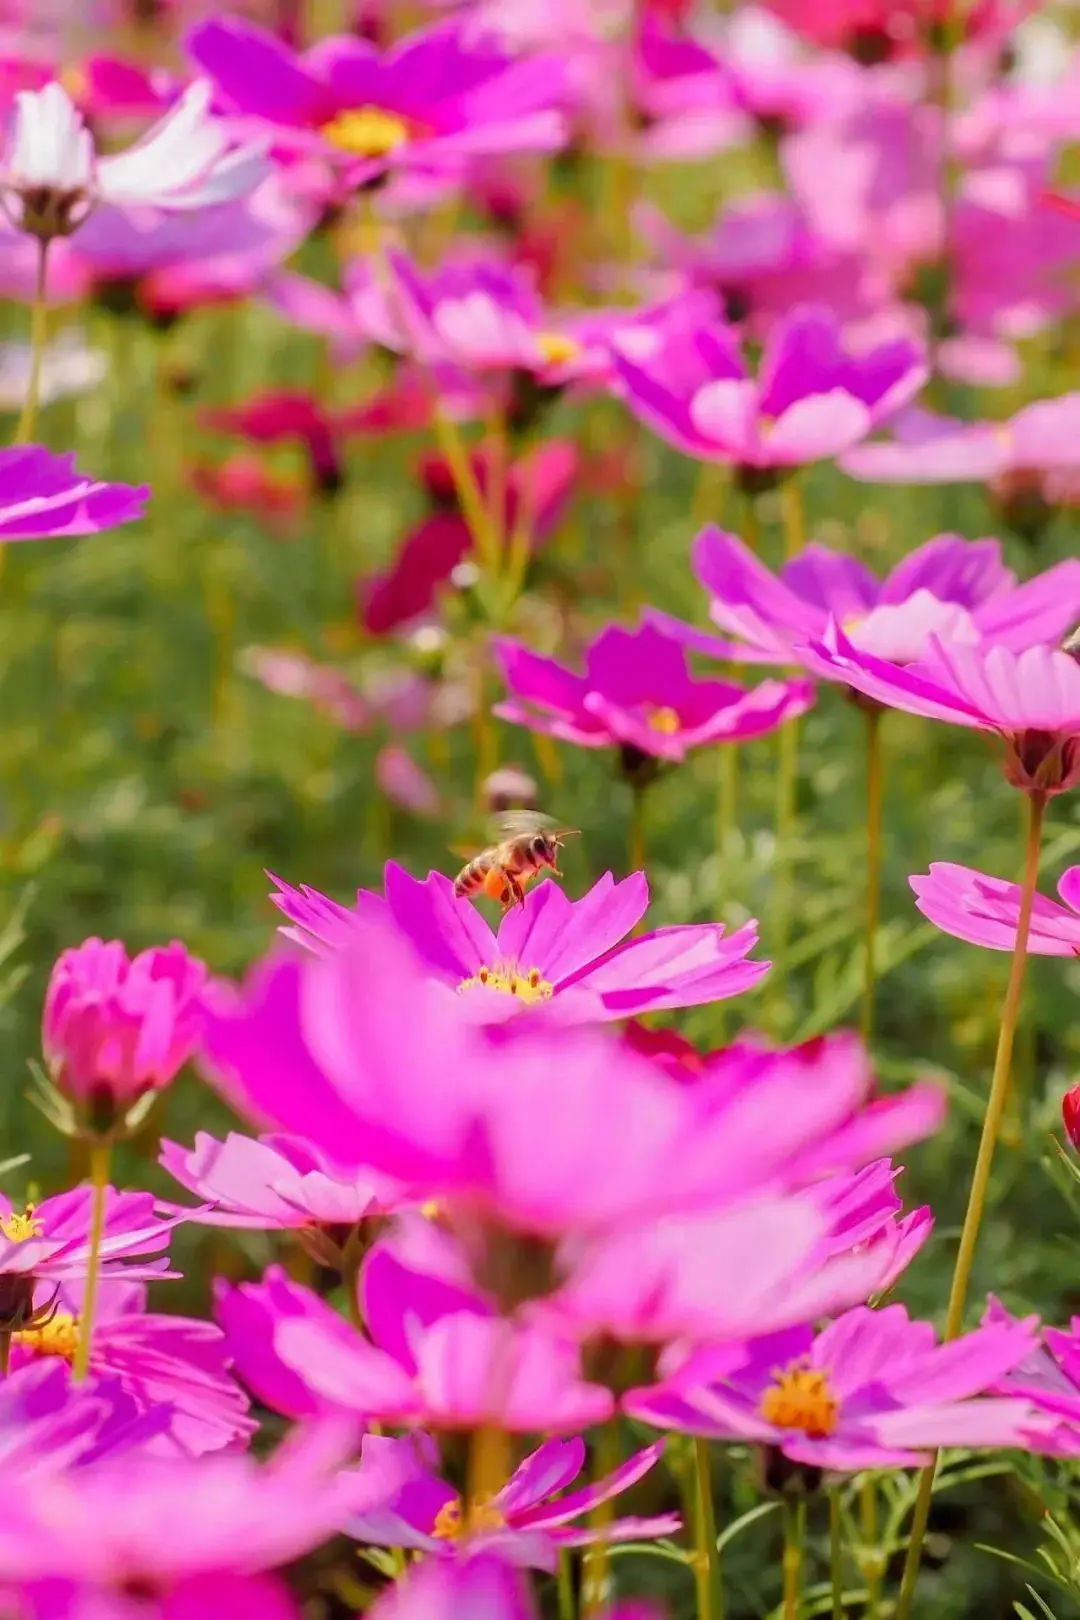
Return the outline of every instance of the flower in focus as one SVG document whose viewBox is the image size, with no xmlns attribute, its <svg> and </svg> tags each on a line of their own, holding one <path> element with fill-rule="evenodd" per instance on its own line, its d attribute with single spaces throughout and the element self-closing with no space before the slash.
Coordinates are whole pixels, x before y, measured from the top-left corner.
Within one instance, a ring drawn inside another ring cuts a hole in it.
<svg viewBox="0 0 1080 1620">
<path fill-rule="evenodd" d="M 1055 1455 L 1073 1457 L 1080 1454 L 1080 1318 L 1073 1317 L 1068 1329 L 1043 1328 L 1041 1344 L 1036 1344 L 1028 1356 L 999 1380 L 995 1393 L 1020 1397 L 1030 1401 L 1039 1413 L 1060 1420 L 1047 1436 L 1044 1425 L 1026 1441 L 1034 1449 Z M 994 1296 L 990 1296 L 983 1320 L 986 1325 L 1031 1325 L 1018 1323 Z"/>
<path fill-rule="evenodd" d="M 502 918 L 496 935 L 468 901 L 456 898 L 452 881 L 436 871 L 420 882 L 394 863 L 387 864 L 384 901 L 362 890 L 352 913 L 314 891 L 281 884 L 272 899 L 292 924 L 289 936 L 320 951 L 349 941 L 349 919 L 373 904 L 383 910 L 409 940 L 430 976 L 464 996 L 469 1014 L 484 1022 L 501 1022 L 528 1008 L 542 1006 L 570 1021 L 619 1019 L 643 1012 L 714 1002 L 749 990 L 764 977 L 770 964 L 746 960 L 758 937 L 752 922 L 725 939 L 723 925 L 703 924 L 668 927 L 627 941 L 625 937 L 643 917 L 648 903 L 648 880 L 639 872 L 618 883 L 607 873 L 580 900 L 572 901 L 556 884 L 542 884 Z"/>
<path fill-rule="evenodd" d="M 912 550 L 881 582 L 858 560 L 816 544 L 808 545 L 774 575 L 738 537 L 709 528 L 697 537 L 692 552 L 695 574 L 710 595 L 710 617 L 732 640 L 718 640 L 683 626 L 663 614 L 646 615 L 693 650 L 758 663 L 798 663 L 804 643 L 825 636 L 831 618 L 841 625 L 851 645 L 893 663 L 910 663 L 925 653 L 931 632 L 951 641 L 984 639 L 1001 642 L 1018 651 L 1037 642 L 1058 641 L 1080 612 L 1080 562 L 1069 560 L 1020 586 L 1002 561 L 1000 543 L 990 539 L 971 541 L 943 534 Z"/>
<path fill-rule="evenodd" d="M 0 449 L 0 542 L 86 535 L 141 518 L 149 488 L 94 481 L 76 473 L 74 455 L 57 455 L 42 447 L 34 445 Z"/>
<path fill-rule="evenodd" d="M 767 680 L 750 690 L 728 681 L 692 679 L 683 649 L 676 640 L 647 623 L 631 631 L 610 625 L 586 648 L 582 676 L 506 637 L 494 638 L 494 650 L 512 698 L 495 706 L 498 717 L 588 748 L 615 747 L 636 756 L 679 762 L 691 748 L 719 742 L 743 742 L 765 734 L 780 724 L 805 712 L 813 703 L 813 688 L 809 682 Z"/>
<path fill-rule="evenodd" d="M 491 43 L 471 43 L 466 29 L 455 21 L 421 30 L 403 39 L 383 55 L 371 44 L 351 36 L 330 37 L 308 52 L 298 54 L 268 32 L 238 18 L 204 21 L 187 34 L 187 50 L 233 112 L 256 123 L 282 151 L 318 155 L 338 165 L 348 186 L 369 185 L 398 168 L 455 174 L 467 160 L 488 153 L 551 151 L 563 144 L 566 126 L 557 108 L 562 84 L 561 63 L 551 55 L 518 61 Z"/>
<path fill-rule="evenodd" d="M 0 1327 L 15 1329 L 36 1325 L 34 1291 L 36 1280 L 56 1284 L 85 1277 L 89 1266 L 92 1189 L 84 1185 L 19 1209 L 0 1193 Z M 171 1233 L 182 1217 L 164 1218 L 156 1216 L 152 1194 L 108 1189 L 105 1197 L 100 1273 L 103 1278 L 119 1276 L 134 1281 L 169 1275 L 167 1258 L 149 1259 L 167 1249 Z"/>
<path fill-rule="evenodd" d="M 1064 792 L 1080 780 L 1080 665 L 1068 652 L 1037 645 L 1018 652 L 1001 643 L 946 644 L 932 633 L 921 661 L 907 667 L 891 664 L 856 647 L 833 620 L 825 640 L 809 642 L 803 654 L 810 668 L 828 678 L 840 680 L 877 703 L 925 717 L 998 734 L 1005 742 L 1005 773 L 1011 784 L 1028 793 L 1051 796 Z"/>
<path fill-rule="evenodd" d="M 92 136 L 63 87 L 55 80 L 39 91 L 23 91 L 17 96 L 14 131 L 0 166 L 0 201 L 15 225 L 44 241 L 76 231 L 99 203 L 191 210 L 226 201 L 251 190 L 268 172 L 261 145 L 235 146 L 229 125 L 208 115 L 212 87 L 203 80 L 191 85 L 171 111 L 134 146 L 116 155 L 98 156 Z"/>
<path fill-rule="evenodd" d="M 586 1446 L 579 1437 L 548 1441 L 525 1457 L 498 1493 L 482 1501 L 465 1500 L 438 1472 L 438 1452 L 421 1434 L 404 1440 L 368 1435 L 364 1438 L 359 1476 L 364 1487 L 373 1488 L 377 1480 L 385 1481 L 385 1499 L 374 1510 L 349 1522 L 347 1532 L 361 1542 L 453 1557 L 467 1549 L 470 1558 L 489 1550 L 513 1563 L 555 1571 L 559 1549 L 673 1534 L 681 1527 L 679 1515 L 614 1520 L 577 1527 L 573 1525 L 639 1481 L 661 1457 L 663 1445 L 653 1445 L 636 1453 L 605 1477 L 564 1495 L 586 1464 Z"/>
<path fill-rule="evenodd" d="M 894 1305 L 876 1310 L 860 1306 L 842 1315 L 817 1335 L 811 1327 L 800 1327 L 745 1343 L 704 1349 L 688 1359 L 668 1387 L 631 1393 L 624 1402 L 627 1413 L 651 1424 L 723 1440 L 775 1447 L 794 1462 L 840 1471 L 921 1465 L 939 1447 L 989 1448 L 1025 1445 L 1025 1430 L 1038 1427 L 1038 1419 L 1027 1399 L 984 1397 L 1038 1345 L 1031 1324 L 1007 1322 L 985 1326 L 948 1344 L 938 1345 L 932 1324 L 911 1320 L 904 1306 Z"/>
<path fill-rule="evenodd" d="M 208 970 L 177 942 L 129 957 L 122 943 L 91 938 L 61 954 L 53 968 L 45 998 L 42 1034 L 45 1062 L 68 1130 L 85 1129 L 96 1135 L 107 1135 L 141 1117 L 137 1110 L 171 1082 L 196 1048 L 201 1027 Z"/>
<path fill-rule="evenodd" d="M 919 911 L 944 932 L 962 940 L 996 950 L 1012 952 L 1015 948 L 1023 894 L 1019 885 L 953 862 L 931 863 L 927 874 L 909 877 Z M 1034 899 L 1027 946 L 1030 955 L 1073 956 L 1080 954 L 1080 866 L 1072 866 L 1062 875 L 1057 888 L 1064 905 L 1036 892 Z"/>
<path fill-rule="evenodd" d="M 757 381 L 749 376 L 732 329 L 721 325 L 688 324 L 642 365 L 616 350 L 614 363 L 622 397 L 629 408 L 662 437 L 690 456 L 734 463 L 756 487 L 762 475 L 836 456 L 866 438 L 874 426 L 907 405 L 926 381 L 926 365 L 919 347 L 904 337 L 856 356 L 846 351 L 839 322 L 827 309 L 808 305 L 785 314 L 768 335 Z"/>
<path fill-rule="evenodd" d="M 248 1401 L 230 1373 L 224 1333 L 214 1324 L 194 1318 L 146 1312 L 146 1285 L 119 1279 L 105 1279 L 97 1292 L 89 1369 L 99 1381 L 109 1380 L 133 1403 L 134 1411 L 158 1427 L 145 1444 L 152 1452 L 195 1456 L 246 1442 L 257 1425 L 248 1415 Z M 81 1330 L 83 1290 L 79 1282 L 68 1281 L 59 1286 L 42 1284 L 34 1301 L 37 1324 L 12 1335 L 11 1368 L 57 1359 L 68 1366 L 73 1362 Z"/>
</svg>

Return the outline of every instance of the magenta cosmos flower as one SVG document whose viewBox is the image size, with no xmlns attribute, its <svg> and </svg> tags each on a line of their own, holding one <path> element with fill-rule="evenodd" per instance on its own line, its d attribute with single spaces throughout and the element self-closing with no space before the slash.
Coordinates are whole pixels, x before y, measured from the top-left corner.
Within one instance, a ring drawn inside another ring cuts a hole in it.
<svg viewBox="0 0 1080 1620">
<path fill-rule="evenodd" d="M 351 1230 L 360 1221 L 399 1209 L 400 1198 L 388 1183 L 337 1168 L 318 1147 L 300 1136 L 271 1135 L 257 1140 L 231 1131 L 223 1141 L 205 1132 L 197 1132 L 192 1149 L 163 1139 L 159 1163 L 202 1202 L 201 1207 L 182 1211 L 186 1218 L 206 1225 L 253 1230 L 284 1231 L 325 1227 Z"/>
<path fill-rule="evenodd" d="M 734 640 L 712 638 L 657 613 L 655 622 L 694 649 L 730 659 L 779 664 L 798 662 L 805 642 L 825 637 L 831 618 L 840 624 L 852 646 L 893 663 L 910 663 L 925 653 L 931 632 L 945 640 L 998 641 L 1018 651 L 1031 644 L 1058 640 L 1080 617 L 1080 562 L 1068 560 L 1021 586 L 1002 562 L 1000 542 L 992 539 L 973 541 L 942 534 L 912 551 L 881 581 L 857 559 L 812 543 L 774 574 L 736 536 L 708 527 L 694 541 L 692 556 L 695 575 L 710 594 L 710 618 Z"/>
<path fill-rule="evenodd" d="M 720 742 L 746 742 L 805 712 L 813 703 L 813 688 L 810 682 L 766 680 L 750 690 L 728 681 L 693 679 L 681 644 L 652 625 L 644 624 L 632 630 L 610 625 L 584 651 L 584 673 L 580 675 L 506 637 L 494 638 L 493 647 L 511 696 L 493 710 L 500 718 L 587 748 L 620 748 L 671 762 L 680 762 L 692 748 Z"/>
<path fill-rule="evenodd" d="M 829 310 L 808 305 L 783 317 L 769 333 L 757 379 L 749 376 L 734 333 L 726 326 L 688 326 L 641 366 L 617 352 L 614 361 L 621 394 L 629 408 L 659 434 L 689 456 L 734 463 L 740 468 L 769 472 L 834 457 L 866 438 L 874 426 L 909 403 L 926 380 L 926 367 L 919 347 L 904 337 L 857 356 L 845 350 L 841 326 Z"/>
<path fill-rule="evenodd" d="M 920 1465 L 938 1447 L 993 1448 L 1025 1445 L 1024 1431 L 1039 1424 L 1028 1400 L 983 1397 L 1032 1351 L 1038 1340 L 1030 1325 L 1012 1322 L 983 1327 L 949 1344 L 938 1345 L 932 1324 L 910 1320 L 903 1305 L 874 1310 L 860 1306 L 841 1316 L 819 1334 L 805 1326 L 738 1345 L 703 1350 L 686 1362 L 673 1385 L 629 1394 L 624 1404 L 628 1413 L 654 1425 L 723 1440 L 775 1447 L 796 1462 L 836 1471 Z"/>
<path fill-rule="evenodd" d="M 100 1380 L 110 1379 L 128 1397 L 137 1414 L 160 1419 L 160 1431 L 147 1444 L 155 1453 L 193 1455 L 245 1444 L 258 1425 L 248 1415 L 249 1400 L 231 1375 L 225 1337 L 221 1328 L 200 1319 L 146 1312 L 146 1286 L 135 1282 L 107 1279 L 101 1283 L 96 1300 L 89 1371 Z M 12 1337 L 11 1368 L 45 1361 L 73 1362 L 80 1338 L 83 1291 L 80 1283 L 40 1284 L 34 1299 L 37 1326 L 17 1331 Z"/>
<path fill-rule="evenodd" d="M 1032 1448 L 1062 1456 L 1080 1456 L 1080 1317 L 1073 1317 L 1068 1329 L 1043 1328 L 1041 1344 L 1035 1346 L 1029 1355 L 1000 1379 L 996 1393 L 1021 1397 L 1030 1401 L 1040 1413 L 1059 1420 L 1048 1437 L 1043 1431 L 1030 1436 Z M 989 1324 L 1016 1323 L 1014 1319 L 994 1296 L 990 1296 L 983 1322 Z"/>
<path fill-rule="evenodd" d="M 0 541 L 41 539 L 95 533 L 142 517 L 149 488 L 93 481 L 75 471 L 75 455 L 56 455 L 41 446 L 24 446 L 0 450 Z"/>
<path fill-rule="evenodd" d="M 481 1501 L 465 1500 L 438 1471 L 438 1450 L 425 1435 L 398 1439 L 367 1435 L 363 1441 L 359 1479 L 366 1490 L 382 1488 L 384 1500 L 372 1511 L 349 1521 L 346 1531 L 360 1542 L 446 1556 L 492 1552 L 515 1564 L 555 1571 L 560 1549 L 606 1542 L 637 1540 L 676 1533 L 682 1522 L 678 1515 L 617 1519 L 586 1525 L 581 1522 L 599 1505 L 611 1500 L 643 1478 L 661 1457 L 663 1445 L 653 1445 L 636 1453 L 603 1478 L 566 1493 L 586 1465 L 586 1447 L 583 1439 L 549 1440 L 525 1457 L 498 1493 Z"/>
<path fill-rule="evenodd" d="M 857 648 L 833 621 L 826 641 L 810 641 L 804 655 L 811 668 L 828 678 L 840 680 L 883 706 L 998 734 L 1005 742 L 1005 773 L 1010 783 L 1026 792 L 1052 796 L 1065 791 L 1080 780 L 1080 663 L 1068 653 L 1040 645 L 1016 652 L 1002 643 L 946 644 L 932 633 L 923 659 L 907 667 L 889 663 Z"/>
<path fill-rule="evenodd" d="M 1080 393 L 1069 393 L 1056 398 L 1036 401 L 1002 422 L 967 422 L 937 416 L 920 408 L 904 412 L 891 426 L 892 439 L 858 446 L 843 457 L 840 466 L 851 476 L 867 482 L 937 484 L 992 481 L 1019 474 L 1075 472 L 1080 466 Z"/>
<path fill-rule="evenodd" d="M 0 1463 L 21 1479 L 32 1471 L 62 1471 L 78 1464 L 93 1463 L 112 1452 L 122 1452 L 152 1443 L 167 1424 L 167 1410 L 147 1422 L 139 1415 L 132 1400 L 115 1379 L 94 1379 L 80 1386 L 72 1386 L 66 1368 L 55 1362 L 20 1367 L 13 1354 L 11 1371 L 0 1384 Z"/>
<path fill-rule="evenodd" d="M 92 938 L 61 954 L 53 968 L 45 998 L 42 1033 L 44 1057 L 52 1084 L 93 1131 L 106 1133 L 125 1118 L 139 1102 L 167 1086 L 194 1052 L 201 1030 L 208 970 L 178 942 L 147 950 L 131 959 L 122 943 Z"/>
<path fill-rule="evenodd" d="M 770 964 L 746 960 L 758 937 L 755 923 L 748 923 L 726 939 L 723 925 L 704 924 L 669 927 L 626 941 L 648 906 L 648 879 L 640 872 L 618 882 L 607 873 L 578 901 L 571 900 L 556 883 L 544 883 L 526 895 L 524 906 L 511 909 L 494 932 L 470 901 L 455 898 L 452 881 L 436 871 L 420 882 L 391 861 L 385 872 L 385 900 L 361 890 L 352 911 L 307 888 L 296 890 L 281 883 L 272 899 L 293 926 L 284 932 L 308 946 L 323 951 L 349 938 L 350 920 L 367 907 L 384 911 L 407 937 L 431 976 L 464 996 L 467 1011 L 483 1022 L 501 1022 L 539 1003 L 571 1022 L 619 1019 L 643 1012 L 714 1002 L 749 990 L 764 977 Z"/>
<path fill-rule="evenodd" d="M 93 208 L 101 203 L 188 210 L 226 201 L 251 190 L 269 171 L 261 146 L 237 147 L 228 124 L 209 116 L 211 86 L 203 80 L 190 86 L 170 112 L 136 145 L 112 156 L 97 156 L 92 135 L 63 87 L 54 81 L 39 91 L 24 91 L 17 96 L 13 136 L 0 164 L 0 201 L 15 225 L 45 240 L 69 234 L 83 223 Z"/>
<path fill-rule="evenodd" d="M 457 20 L 415 32 L 383 55 L 370 43 L 351 36 L 330 37 L 308 52 L 298 54 L 268 32 L 238 19 L 208 21 L 197 26 L 187 35 L 187 50 L 232 110 L 262 127 L 282 150 L 320 155 L 341 166 L 347 185 L 369 184 L 395 169 L 456 171 L 465 161 L 484 154 L 554 150 L 565 141 L 565 123 L 558 109 L 564 74 L 554 55 L 518 61 L 489 42 L 475 43 Z"/>
<path fill-rule="evenodd" d="M 927 874 L 909 877 L 918 909 L 942 931 L 967 942 L 996 950 L 1013 952 L 1015 946 L 1023 893 L 1019 885 L 959 864 L 942 862 L 932 863 Z M 1037 892 L 1034 897 L 1027 947 L 1029 954 L 1051 956 L 1080 956 L 1080 866 L 1071 867 L 1062 876 L 1057 886 L 1063 905 Z"/>
<path fill-rule="evenodd" d="M 273 1355 L 329 1409 L 351 1413 L 365 1422 L 469 1432 L 489 1425 L 513 1433 L 568 1434 L 604 1421 L 613 1414 L 614 1398 L 604 1387 L 583 1380 L 577 1347 L 538 1326 L 518 1325 L 493 1314 L 492 1305 L 468 1286 L 414 1270 L 380 1245 L 366 1257 L 360 1274 L 359 1303 L 366 1336 L 314 1296 L 272 1322 Z M 380 1500 L 381 1492 L 372 1488 L 371 1500 Z"/>
</svg>

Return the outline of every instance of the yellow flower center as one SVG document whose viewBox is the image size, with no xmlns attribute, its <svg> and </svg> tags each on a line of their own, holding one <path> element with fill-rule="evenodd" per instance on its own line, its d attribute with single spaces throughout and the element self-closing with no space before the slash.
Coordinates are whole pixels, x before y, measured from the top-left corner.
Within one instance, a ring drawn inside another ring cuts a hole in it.
<svg viewBox="0 0 1080 1620">
<path fill-rule="evenodd" d="M 536 344 L 543 359 L 550 365 L 555 366 L 567 364 L 577 359 L 581 352 L 581 345 L 573 338 L 566 334 L 552 331 L 537 333 Z"/>
<path fill-rule="evenodd" d="M 375 106 L 365 106 L 360 108 L 342 111 L 320 129 L 321 136 L 332 145 L 349 154 L 361 158 L 378 158 L 388 156 L 409 141 L 411 132 L 408 123 L 398 115 Z"/>
<path fill-rule="evenodd" d="M 815 1439 L 824 1438 L 832 1434 L 837 1426 L 840 1407 L 838 1399 L 831 1392 L 826 1373 L 811 1368 L 801 1362 L 794 1362 L 786 1368 L 773 1371 L 773 1383 L 763 1394 L 759 1409 L 761 1418 L 779 1428 L 798 1430 Z"/>
<path fill-rule="evenodd" d="M 554 988 L 551 982 L 545 979 L 537 968 L 522 969 L 512 964 L 497 964 L 493 967 L 481 966 L 476 974 L 461 981 L 458 987 L 459 993 L 480 987 L 497 990 L 516 997 L 526 1005 L 550 999 Z"/>
<path fill-rule="evenodd" d="M 682 723 L 678 713 L 672 706 L 660 706 L 646 705 L 645 714 L 648 725 L 653 730 L 666 735 L 672 735 L 680 730 Z"/>
<path fill-rule="evenodd" d="M 57 1356 L 71 1363 L 74 1359 L 79 1342 L 79 1325 L 76 1317 L 67 1311 L 57 1311 L 52 1317 L 38 1326 L 19 1330 L 12 1335 L 14 1341 L 43 1356 Z"/>
<path fill-rule="evenodd" d="M 12 1211 L 8 1216 L 0 1220 L 0 1231 L 10 1242 L 21 1243 L 42 1236 L 44 1229 L 42 1221 L 35 1215 L 35 1204 L 27 1203 L 23 1212 Z"/>
<path fill-rule="evenodd" d="M 481 1498 L 471 1501 L 465 1509 L 460 1497 L 456 1497 L 441 1508 L 436 1518 L 432 1534 L 439 1539 L 455 1541 L 474 1535 L 496 1531 L 504 1528 L 506 1523 L 505 1517 L 489 1498 Z"/>
</svg>

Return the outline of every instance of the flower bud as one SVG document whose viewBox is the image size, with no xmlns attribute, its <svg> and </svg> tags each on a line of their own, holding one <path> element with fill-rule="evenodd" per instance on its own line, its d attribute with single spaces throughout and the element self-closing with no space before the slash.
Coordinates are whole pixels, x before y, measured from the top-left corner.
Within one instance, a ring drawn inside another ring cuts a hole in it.
<svg viewBox="0 0 1080 1620">
<path fill-rule="evenodd" d="M 75 1135 L 114 1136 L 133 1123 L 132 1114 L 137 1105 L 168 1085 L 193 1052 L 201 1032 L 207 969 L 178 943 L 150 949 L 130 959 L 122 943 L 91 938 L 59 956 L 51 974 L 43 1012 L 43 1050 L 62 1128 Z"/>
<path fill-rule="evenodd" d="M 1074 1148 L 1080 1151 L 1080 1083 L 1072 1087 L 1064 1096 L 1062 1100 L 1062 1113 L 1065 1130 Z"/>
</svg>

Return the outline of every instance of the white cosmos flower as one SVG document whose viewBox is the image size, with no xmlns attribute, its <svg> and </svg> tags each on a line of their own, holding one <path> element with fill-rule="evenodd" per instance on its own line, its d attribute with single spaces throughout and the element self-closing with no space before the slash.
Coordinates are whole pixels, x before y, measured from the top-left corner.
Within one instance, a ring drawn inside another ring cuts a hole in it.
<svg viewBox="0 0 1080 1620">
<path fill-rule="evenodd" d="M 209 115 L 212 86 L 203 79 L 189 86 L 174 107 L 131 148 L 116 155 L 98 156 L 83 118 L 60 83 L 53 81 L 40 90 L 17 94 L 14 130 L 0 167 L 0 200 L 15 225 L 44 239 L 72 233 L 98 203 L 153 206 L 161 209 L 188 210 L 228 201 L 251 190 L 269 171 L 264 145 L 236 146 L 228 124 Z"/>
</svg>

